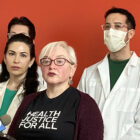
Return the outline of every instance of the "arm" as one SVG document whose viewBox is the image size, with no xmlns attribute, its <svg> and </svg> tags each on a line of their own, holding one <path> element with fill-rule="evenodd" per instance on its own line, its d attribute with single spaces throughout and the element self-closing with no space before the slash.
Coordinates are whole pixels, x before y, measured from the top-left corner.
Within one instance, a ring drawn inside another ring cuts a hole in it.
<svg viewBox="0 0 140 140">
<path fill-rule="evenodd" d="M 79 84 L 78 83 L 77 89 L 78 89 L 83 92 L 86 92 L 86 69 L 85 69 L 81 77 Z"/>
<path fill-rule="evenodd" d="M 99 110 L 97 105 L 93 99 L 86 94 L 84 94 L 83 97 L 81 95 L 81 101 L 79 106 L 77 119 L 78 123 L 76 127 L 77 137 L 78 138 L 73 140 L 103 140 L 103 122 L 100 111 Z"/>
</svg>

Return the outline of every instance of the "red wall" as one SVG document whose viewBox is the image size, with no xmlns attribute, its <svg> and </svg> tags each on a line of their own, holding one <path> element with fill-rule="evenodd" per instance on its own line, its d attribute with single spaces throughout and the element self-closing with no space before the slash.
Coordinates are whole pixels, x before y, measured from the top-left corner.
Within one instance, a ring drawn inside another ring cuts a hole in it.
<svg viewBox="0 0 140 140">
<path fill-rule="evenodd" d="M 1 16 L 0 25 L 0 62 L 3 57 L 3 50 L 5 45 L 6 39 L 7 26 L 9 21 L 15 16 L 26 16 L 35 24 L 36 28 L 37 35 L 35 40 L 36 48 L 37 60 L 39 55 L 40 49 L 49 42 L 62 40 L 67 41 L 70 45 L 74 47 L 76 51 L 78 60 L 78 67 L 76 73 L 74 77 L 74 86 L 76 87 L 79 81 L 84 68 L 94 63 L 95 63 L 103 58 L 107 51 L 106 47 L 104 46 L 103 39 L 103 33 L 100 25 L 104 23 L 104 12 L 113 6 L 124 8 L 129 10 L 134 16 L 136 20 L 136 34 L 131 44 L 131 49 L 136 51 L 139 56 L 140 54 L 140 46 L 139 42 L 140 28 L 140 0 L 21 0 L 23 1 L 17 0 L 5 0 L 0 2 L 0 18 Z"/>
</svg>

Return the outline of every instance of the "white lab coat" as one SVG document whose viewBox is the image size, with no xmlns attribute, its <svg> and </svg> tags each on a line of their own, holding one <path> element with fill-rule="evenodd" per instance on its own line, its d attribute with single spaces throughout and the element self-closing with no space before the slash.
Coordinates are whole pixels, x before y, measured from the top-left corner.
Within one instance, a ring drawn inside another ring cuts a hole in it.
<svg viewBox="0 0 140 140">
<path fill-rule="evenodd" d="M 24 93 L 23 85 L 21 85 L 13 99 L 8 109 L 6 114 L 7 114 L 11 117 L 11 121 L 10 124 L 9 124 L 6 126 L 4 127 L 7 129 L 3 130 L 3 133 L 7 133 L 11 123 L 18 108 L 21 103 L 21 102 L 23 99 L 23 91 Z M 0 109 L 1 107 L 4 96 L 5 91 L 9 80 L 8 81 L 0 83 Z M 43 86 L 45 85 L 40 84 L 38 88 L 38 91 L 41 91 L 46 89 L 47 88 Z"/>
<path fill-rule="evenodd" d="M 94 98 L 99 107 L 102 114 L 103 119 L 104 123 L 104 140 L 140 140 L 140 59 L 133 51 L 133 53 L 129 61 L 125 67 L 119 78 L 114 86 L 110 92 L 110 82 L 109 67 L 107 54 L 104 59 L 96 64 L 89 67 L 85 69 L 82 76 L 78 86 L 78 89 L 89 94 L 92 98 Z"/>
</svg>

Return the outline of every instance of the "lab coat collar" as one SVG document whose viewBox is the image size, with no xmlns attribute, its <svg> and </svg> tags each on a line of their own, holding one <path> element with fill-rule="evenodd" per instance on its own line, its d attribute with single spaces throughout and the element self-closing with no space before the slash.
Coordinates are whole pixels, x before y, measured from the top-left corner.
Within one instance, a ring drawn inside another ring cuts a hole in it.
<svg viewBox="0 0 140 140">
<path fill-rule="evenodd" d="M 98 67 L 99 74 L 101 79 L 101 84 L 102 84 L 105 95 L 104 95 L 107 99 L 108 94 L 109 96 L 110 90 L 110 79 L 109 68 L 108 57 L 108 53 L 105 57 L 97 67 Z"/>
<path fill-rule="evenodd" d="M 103 60 L 102 60 L 98 66 L 99 76 L 100 74 L 101 81 L 105 95 L 106 99 L 109 95 L 110 91 L 110 77 L 109 70 L 108 55 L 110 54 L 106 54 L 106 55 Z M 120 75 L 122 76 L 119 77 L 119 78 L 111 91 L 111 92 L 116 90 L 121 86 L 124 84 L 119 82 L 120 80 L 123 81 L 121 80 L 122 78 L 124 82 L 126 79 L 127 81 L 127 77 L 131 74 L 131 69 L 132 67 L 136 67 L 138 63 L 139 59 L 139 58 L 136 54 L 135 52 L 132 52 L 131 51 L 132 55 L 130 59 L 127 64 L 122 73 L 125 73 Z"/>
</svg>

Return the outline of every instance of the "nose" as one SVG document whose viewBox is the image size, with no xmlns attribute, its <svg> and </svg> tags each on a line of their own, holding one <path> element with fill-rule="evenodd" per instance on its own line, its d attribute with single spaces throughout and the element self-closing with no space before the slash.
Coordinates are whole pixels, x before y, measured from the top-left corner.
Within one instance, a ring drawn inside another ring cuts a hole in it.
<svg viewBox="0 0 140 140">
<path fill-rule="evenodd" d="M 14 63 L 19 63 L 20 60 L 18 55 L 16 55 L 14 59 Z"/>
<path fill-rule="evenodd" d="M 56 66 L 54 62 L 54 60 L 52 60 L 50 65 L 48 66 L 51 68 L 55 68 Z"/>
</svg>

